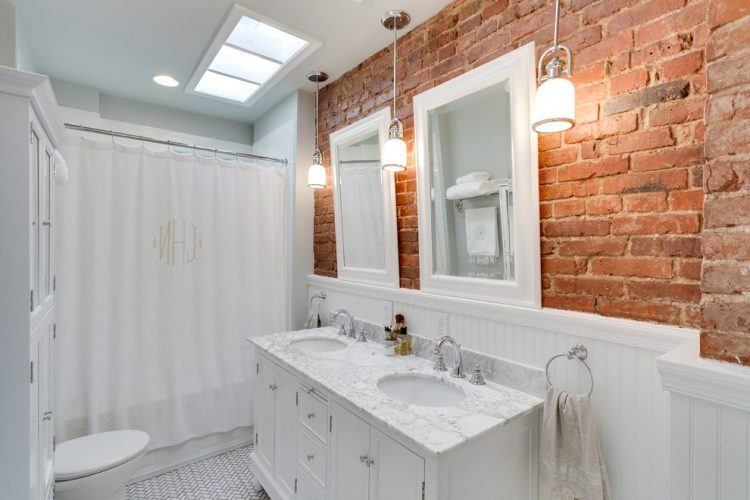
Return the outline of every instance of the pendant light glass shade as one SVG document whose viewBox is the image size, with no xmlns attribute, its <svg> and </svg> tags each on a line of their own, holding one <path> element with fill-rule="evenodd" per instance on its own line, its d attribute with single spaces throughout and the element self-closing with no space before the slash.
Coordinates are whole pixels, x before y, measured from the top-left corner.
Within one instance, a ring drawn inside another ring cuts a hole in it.
<svg viewBox="0 0 750 500">
<path fill-rule="evenodd" d="M 555 0 L 553 44 L 540 55 L 537 72 L 539 85 L 536 92 L 534 112 L 532 123 L 533 130 L 538 133 L 546 133 L 559 132 L 569 129 L 575 125 L 575 88 L 570 79 L 572 64 L 572 53 L 569 47 L 558 43 L 560 0 Z M 547 55 L 551 57 L 544 70 L 541 68 Z M 559 57 L 562 52 L 564 57 Z"/>
<path fill-rule="evenodd" d="M 566 78 L 560 76 L 545 80 L 539 85 L 536 94 L 533 123 L 532 128 L 539 133 L 548 133 L 564 131 L 572 127 L 575 123 L 575 89 L 573 83 Z"/>
<path fill-rule="evenodd" d="M 325 168 L 322 164 L 318 163 L 313 163 L 308 169 L 308 179 L 307 181 L 308 187 L 315 189 L 320 189 L 326 187 L 326 180 L 327 176 Z"/>
<path fill-rule="evenodd" d="M 392 172 L 401 172 L 406 170 L 407 158 L 407 150 L 406 143 L 399 137 L 389 138 L 385 144 L 383 150 L 382 168 L 387 171 Z"/>
</svg>

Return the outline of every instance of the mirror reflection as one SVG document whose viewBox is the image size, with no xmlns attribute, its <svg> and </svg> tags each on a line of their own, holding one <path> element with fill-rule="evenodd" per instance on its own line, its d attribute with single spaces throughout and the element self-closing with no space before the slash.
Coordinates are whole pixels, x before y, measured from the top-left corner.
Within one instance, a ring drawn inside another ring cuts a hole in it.
<svg viewBox="0 0 750 500">
<path fill-rule="evenodd" d="M 383 191 L 379 149 L 379 139 L 377 130 L 364 138 L 352 143 L 338 147 L 337 178 L 337 186 L 341 204 L 342 230 L 344 261 L 344 265 L 348 267 L 371 269 L 383 269 L 385 265 L 383 208 Z"/>
<path fill-rule="evenodd" d="M 513 153 L 512 149 L 510 95 L 506 80 L 428 111 L 427 117 L 431 181 L 433 248 L 433 270 L 436 274 L 502 280 L 514 280 L 513 229 Z"/>
</svg>

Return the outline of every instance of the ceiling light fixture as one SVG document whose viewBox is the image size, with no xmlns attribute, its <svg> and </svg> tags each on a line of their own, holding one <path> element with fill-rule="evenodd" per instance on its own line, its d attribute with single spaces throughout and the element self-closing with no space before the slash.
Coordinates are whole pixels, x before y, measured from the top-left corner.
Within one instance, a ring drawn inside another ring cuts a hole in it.
<svg viewBox="0 0 750 500">
<path fill-rule="evenodd" d="M 535 132 L 540 133 L 560 132 L 569 129 L 575 125 L 575 88 L 570 79 L 572 64 L 572 53 L 568 46 L 558 44 L 559 14 L 559 0 L 555 0 L 555 4 L 553 45 L 547 49 L 541 54 L 538 64 L 538 80 L 539 86 L 536 93 L 534 116 L 532 127 Z M 553 56 L 546 65 L 546 74 L 541 70 L 544 59 L 549 55 Z M 562 50 L 565 54 L 565 59 L 560 59 L 557 54 Z"/>
<path fill-rule="evenodd" d="M 179 87 L 179 82 L 175 79 L 168 75 L 156 75 L 151 79 L 156 83 L 162 86 L 167 87 Z"/>
<path fill-rule="evenodd" d="M 326 172 L 325 168 L 322 164 L 322 155 L 318 145 L 318 132 L 319 86 L 321 82 L 325 82 L 328 78 L 327 73 L 320 71 L 313 71 L 307 74 L 307 79 L 316 84 L 314 117 L 315 129 L 315 147 L 313 155 L 313 162 L 308 169 L 308 187 L 315 189 L 326 188 Z"/>
<path fill-rule="evenodd" d="M 403 124 L 396 116 L 396 75 L 398 30 L 403 28 L 409 24 L 410 20 L 410 16 L 406 12 L 398 10 L 389 10 L 382 16 L 381 21 L 382 25 L 387 29 L 393 31 L 394 35 L 393 52 L 393 115 L 389 127 L 389 137 L 384 146 L 382 165 L 383 170 L 391 172 L 401 172 L 406 170 L 407 158 L 407 148 L 403 138 Z"/>
</svg>

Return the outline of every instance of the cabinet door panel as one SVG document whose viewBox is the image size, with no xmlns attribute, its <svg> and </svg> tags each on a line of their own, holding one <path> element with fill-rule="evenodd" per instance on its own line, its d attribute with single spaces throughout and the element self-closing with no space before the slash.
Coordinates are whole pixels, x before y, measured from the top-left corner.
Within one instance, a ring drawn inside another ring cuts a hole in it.
<svg viewBox="0 0 750 500">
<path fill-rule="evenodd" d="M 294 483 L 296 476 L 296 464 L 297 452 L 296 448 L 297 426 L 297 409 L 296 402 L 298 382 L 296 377 L 276 365 L 275 416 L 275 476 L 279 485 L 290 497 L 294 497 Z"/>
<path fill-rule="evenodd" d="M 254 424 L 256 435 L 255 451 L 257 459 L 266 469 L 269 474 L 273 475 L 274 469 L 274 405 L 275 365 L 261 355 L 256 355 L 257 369 L 255 388 L 255 420 Z"/>
<path fill-rule="evenodd" d="M 370 430 L 370 456 L 373 461 L 370 470 L 370 500 L 420 500 L 422 496 L 422 490 L 424 478 L 424 459 L 375 429 Z"/>
<path fill-rule="evenodd" d="M 331 463 L 329 487 L 331 500 L 367 500 L 369 493 L 369 478 L 370 468 L 359 458 L 369 455 L 370 428 L 368 424 L 337 404 L 334 404 L 332 413 L 333 417 L 333 422 L 331 434 Z"/>
</svg>

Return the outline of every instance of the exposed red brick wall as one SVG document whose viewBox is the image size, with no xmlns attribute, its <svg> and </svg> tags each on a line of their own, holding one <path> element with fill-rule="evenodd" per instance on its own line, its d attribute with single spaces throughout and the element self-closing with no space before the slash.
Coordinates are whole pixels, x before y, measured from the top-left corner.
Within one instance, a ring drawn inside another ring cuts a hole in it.
<svg viewBox="0 0 750 500">
<path fill-rule="evenodd" d="M 698 326 L 700 322 L 701 240 L 706 90 L 705 51 L 709 31 L 706 21 L 709 0 L 562 0 L 561 40 L 573 49 L 578 125 L 567 133 L 539 136 L 541 238 L 544 306 L 680 325 Z M 399 40 L 398 115 L 404 122 L 411 167 L 396 178 L 401 287 L 419 288 L 415 165 L 413 161 L 413 96 L 534 40 L 539 54 L 551 43 L 554 0 L 458 0 Z M 391 51 L 385 48 L 321 90 L 319 136 L 327 165 L 330 161 L 329 134 L 388 104 L 391 97 Z M 315 272 L 322 275 L 336 276 L 335 235 L 330 187 L 315 194 Z"/>
<path fill-rule="evenodd" d="M 703 237 L 704 258 L 702 279 L 704 324 L 701 339 L 701 351 L 704 356 L 750 365 L 750 240 L 750 2 L 735 0 L 710 0 L 708 12 L 708 25 L 711 31 L 706 49 L 709 99 L 707 112 L 705 188 L 705 219 Z"/>
</svg>

